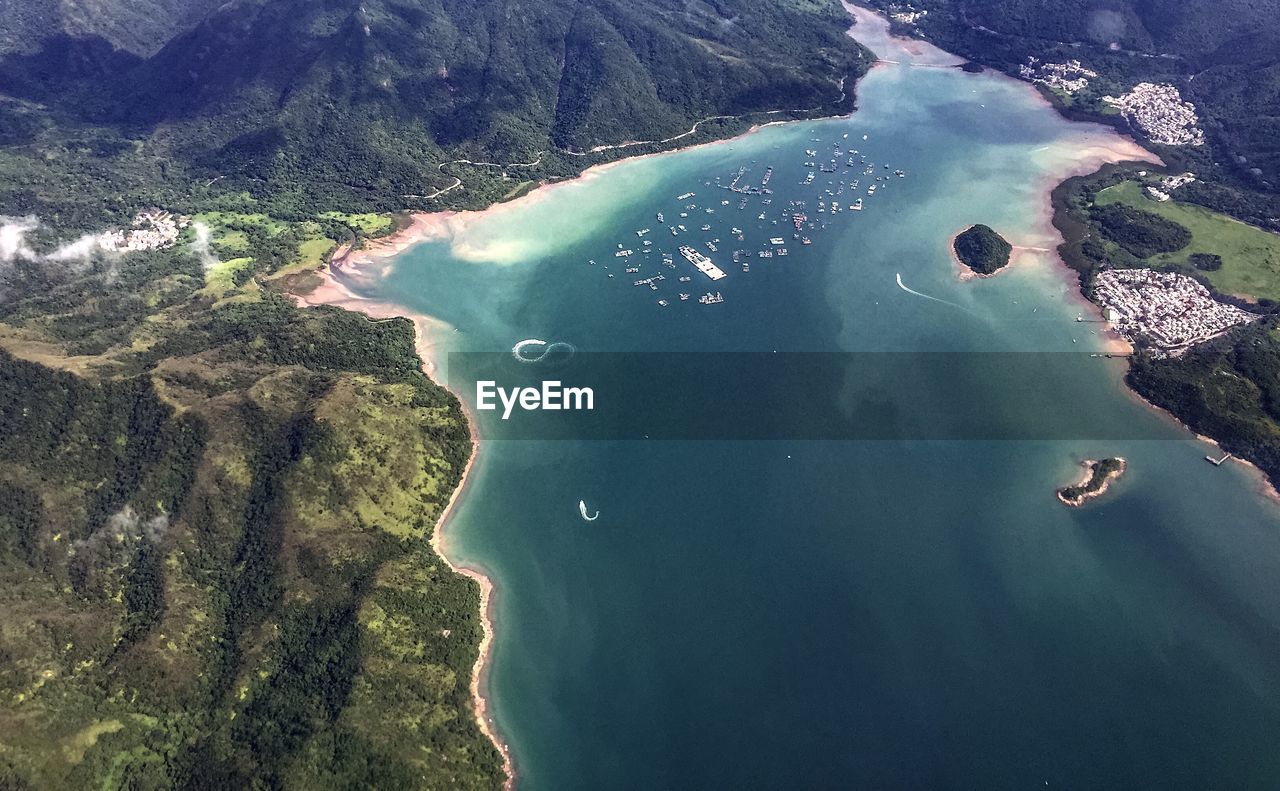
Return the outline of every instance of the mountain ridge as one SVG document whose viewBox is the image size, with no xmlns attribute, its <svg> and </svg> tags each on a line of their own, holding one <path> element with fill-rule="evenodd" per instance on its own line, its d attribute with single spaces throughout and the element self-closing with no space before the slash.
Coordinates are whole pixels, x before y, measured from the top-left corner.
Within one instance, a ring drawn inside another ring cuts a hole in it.
<svg viewBox="0 0 1280 791">
<path fill-rule="evenodd" d="M 832 105 L 842 82 L 863 72 L 871 58 L 845 34 L 850 21 L 833 2 L 798 6 L 761 0 L 719 0 L 715 3 L 490 0 L 239 0 L 223 5 L 149 56 L 140 57 L 96 39 L 57 40 L 67 46 L 0 59 L 0 129 L 35 121 L 52 144 L 58 129 L 78 128 L 121 152 L 96 159 L 96 165 L 132 170 L 137 157 L 160 158 L 175 181 L 220 179 L 218 189 L 276 201 L 276 211 L 404 209 L 403 195 L 428 193 L 449 183 L 437 168 L 448 160 L 520 161 L 546 149 L 581 151 L 634 139 L 663 139 L 684 132 L 698 119 Z M 39 164 L 41 133 L 24 140 L 33 156 L 17 162 L 40 172 L 44 193 L 59 174 Z M 40 214 L 39 196 L 11 194 L 24 210 Z M 578 169 L 571 163 L 527 175 L 553 177 Z M 28 153 L 20 146 L 8 149 L 11 156 Z"/>
</svg>

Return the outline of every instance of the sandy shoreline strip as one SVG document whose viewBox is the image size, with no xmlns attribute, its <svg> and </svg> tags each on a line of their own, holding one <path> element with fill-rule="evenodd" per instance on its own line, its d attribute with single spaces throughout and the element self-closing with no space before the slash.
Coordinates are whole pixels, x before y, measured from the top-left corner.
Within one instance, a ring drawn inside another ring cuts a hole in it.
<svg viewBox="0 0 1280 791">
<path fill-rule="evenodd" d="M 448 556 L 445 541 L 445 532 L 448 521 L 472 479 L 472 472 L 480 453 L 480 444 L 474 417 L 463 403 L 462 409 L 471 438 L 471 453 L 460 479 L 434 528 L 430 542 L 433 549 L 454 571 L 476 581 L 480 590 L 480 611 L 482 635 L 476 660 L 472 668 L 469 686 L 479 728 L 500 753 L 506 778 L 504 788 L 509 791 L 515 787 L 516 774 L 510 749 L 505 739 L 500 737 L 496 722 L 490 711 L 487 689 L 495 633 L 494 626 L 495 586 L 491 578 L 479 569 L 455 564 Z"/>
<path fill-rule="evenodd" d="M 516 199 L 496 204 L 481 210 L 448 210 L 432 212 L 408 212 L 409 221 L 406 226 L 386 236 L 366 240 L 361 248 L 353 250 L 342 248 L 335 252 L 333 268 L 346 279 L 364 279 L 370 267 L 377 267 L 379 275 L 385 274 L 391 264 L 390 260 L 420 243 L 456 239 L 478 220 L 498 218 L 507 213 L 544 201 L 559 189 L 588 182 L 619 166 L 650 158 L 672 156 L 708 147 L 732 144 L 767 127 L 791 123 L 814 122 L 851 117 L 847 114 L 795 120 L 781 120 L 756 123 L 733 137 L 709 141 L 684 147 L 634 155 L 591 166 L 574 177 L 542 182 Z M 317 272 L 325 282 L 321 289 L 330 284 L 330 266 Z M 332 304 L 322 300 L 307 300 L 316 304 Z"/>
<path fill-rule="evenodd" d="M 1105 138 L 1074 149 L 1069 163 L 1045 173 L 1037 185 L 1038 207 L 1035 225 L 1026 235 L 1011 241 L 1013 248 L 1009 264 L 990 275 L 975 272 L 958 259 L 954 249 L 955 238 L 966 228 L 959 229 L 948 238 L 946 253 L 952 262 L 958 279 L 965 282 L 987 279 L 1013 268 L 1026 265 L 1041 255 L 1050 256 L 1059 264 L 1056 268 L 1068 281 L 1068 295 L 1081 310 L 1100 320 L 1102 316 L 1101 308 L 1085 297 L 1077 281 L 1078 275 L 1057 255 L 1057 248 L 1065 241 L 1053 223 L 1054 213 L 1052 194 L 1058 185 L 1070 178 L 1097 172 L 1103 165 L 1124 162 L 1143 162 L 1163 166 L 1163 161 L 1134 140 L 1105 125 L 1066 120 L 1083 128 L 1094 127 L 1087 135 Z M 883 34 L 885 45 L 898 50 L 875 54 L 880 58 L 875 67 L 896 65 L 909 67 L 913 65 L 957 67 L 966 61 L 924 40 L 892 34 L 887 21 L 876 11 L 841 0 L 844 7 L 858 23 L 872 30 L 872 37 Z M 1108 327 L 1104 337 L 1104 352 L 1112 354 L 1132 354 L 1133 348 L 1128 341 Z M 1033 85 L 998 72 L 987 70 L 990 74 L 1017 84 L 1042 106 L 1054 110 L 1052 103 Z M 920 62 L 900 63 L 887 57 L 919 58 Z M 848 33 L 853 37 L 857 28 L 856 24 Z"/>
</svg>

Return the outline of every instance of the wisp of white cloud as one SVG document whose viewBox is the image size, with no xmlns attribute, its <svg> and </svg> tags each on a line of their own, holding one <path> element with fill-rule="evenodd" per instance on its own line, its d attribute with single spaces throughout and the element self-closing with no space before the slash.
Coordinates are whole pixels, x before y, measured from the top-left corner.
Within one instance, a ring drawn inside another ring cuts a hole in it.
<svg viewBox="0 0 1280 791">
<path fill-rule="evenodd" d="M 195 233 L 195 238 L 190 245 L 190 249 L 201 261 L 206 271 L 218 264 L 219 260 L 213 253 L 211 249 L 211 228 L 205 223 L 196 220 L 192 226 Z"/>
<path fill-rule="evenodd" d="M 16 217 L 0 215 L 0 264 L 8 264 L 20 258 L 27 259 L 34 259 L 38 257 L 26 242 L 26 235 L 39 228 L 39 222 L 35 216 Z"/>
</svg>

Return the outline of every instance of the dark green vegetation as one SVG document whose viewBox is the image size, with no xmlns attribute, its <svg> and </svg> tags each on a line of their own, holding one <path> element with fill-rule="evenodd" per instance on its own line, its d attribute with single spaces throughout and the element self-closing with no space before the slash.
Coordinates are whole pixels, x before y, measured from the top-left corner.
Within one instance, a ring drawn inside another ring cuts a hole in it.
<svg viewBox="0 0 1280 791">
<path fill-rule="evenodd" d="M 987 275 L 992 274 L 1009 263 L 1012 246 L 990 227 L 982 224 L 976 224 L 956 236 L 953 247 L 959 260 L 976 273 Z"/>
<path fill-rule="evenodd" d="M 4 16 L 0 17 L 0 54 L 38 52 L 50 42 L 89 38 L 102 42 L 101 54 L 115 48 L 139 56 L 151 54 L 167 41 L 221 5 L 226 0 L 76 0 L 72 3 L 61 0 L 23 0 L 23 2 L 6 4 Z"/>
<path fill-rule="evenodd" d="M 1181 225 L 1148 212 L 1125 205 L 1111 204 L 1092 208 L 1092 218 L 1104 237 L 1138 258 L 1148 258 L 1160 253 L 1176 252 L 1187 246 L 1191 240 L 1191 233 Z"/>
<path fill-rule="evenodd" d="M 1086 90 L 1075 96 L 1044 90 L 1067 116 L 1128 127 L 1122 118 L 1100 101 L 1104 95 L 1119 95 L 1141 81 L 1172 83 L 1197 109 L 1208 143 L 1201 147 L 1152 146 L 1174 172 L 1195 171 L 1203 180 L 1178 191 L 1178 198 L 1221 211 L 1261 227 L 1280 230 L 1280 24 L 1280 3 L 1272 0 L 913 0 L 912 6 L 930 10 L 917 31 L 949 51 L 1012 74 L 1030 55 L 1051 63 L 1075 59 L 1099 74 Z M 873 0 L 873 4 L 886 8 L 898 0 Z"/>
<path fill-rule="evenodd" d="M 1065 487 L 1058 490 L 1057 495 L 1065 503 L 1069 505 L 1079 505 L 1091 497 L 1101 493 L 1109 483 L 1123 473 L 1125 468 L 1125 460 L 1118 458 L 1107 458 L 1100 461 L 1094 461 L 1089 464 L 1090 476 L 1083 484 Z"/>
<path fill-rule="evenodd" d="M 409 321 L 372 321 L 333 309 L 299 310 L 284 294 L 311 286 L 313 269 L 339 246 L 395 230 L 387 210 L 481 206 L 605 160 L 678 145 L 668 141 L 614 149 L 612 143 L 673 138 L 708 117 L 681 145 L 736 133 L 754 121 L 846 112 L 869 58 L 845 34 L 849 19 L 833 0 L 610 1 L 542 0 L 34 0 L 0 14 L 0 214 L 39 218 L 26 243 L 36 251 L 0 262 L 0 787 L 492 788 L 502 783 L 501 757 L 476 726 L 468 686 L 481 632 L 476 585 L 451 571 L 430 548 L 429 536 L 471 453 L 467 428 L 456 400 L 420 374 Z M 101 231 L 152 205 L 186 215 L 209 228 L 210 261 L 194 254 L 195 224 L 170 251 L 56 261 L 42 255 L 81 233 Z"/>
<path fill-rule="evenodd" d="M 335 309 L 300 310 L 276 292 L 276 280 L 231 301 L 206 291 L 200 265 L 182 252 L 126 256 L 111 279 L 26 264 L 26 286 L 11 279 L 0 315 L 0 647 L 0 786 L 45 788 L 276 787 L 495 787 L 502 778 L 499 756 L 475 724 L 468 683 L 481 632 L 476 585 L 445 566 L 427 540 L 471 453 L 468 432 L 456 399 L 421 375 L 406 320 L 375 322 Z"/>
<path fill-rule="evenodd" d="M 1171 412 L 1197 432 L 1215 438 L 1224 449 L 1259 466 L 1275 484 L 1280 485 L 1280 335 L 1273 320 L 1238 330 L 1230 336 L 1214 340 L 1198 346 L 1179 358 L 1163 360 L 1139 359 L 1129 373 L 1128 381 L 1144 397 Z"/>
<path fill-rule="evenodd" d="M 1175 201 L 1160 202 L 1146 197 L 1142 186 L 1159 182 L 1151 175 L 1144 177 L 1133 166 L 1106 166 L 1095 174 L 1073 178 L 1058 186 L 1053 193 L 1054 222 L 1066 240 L 1059 250 L 1065 262 L 1080 273 L 1086 289 L 1094 272 L 1101 268 L 1145 267 L 1193 276 L 1222 299 L 1258 312 L 1273 312 L 1280 289 L 1280 237 L 1199 206 Z M 1176 192 L 1181 199 L 1186 187 Z"/>
<path fill-rule="evenodd" d="M 1221 255 L 1206 253 L 1193 253 L 1188 257 L 1188 261 L 1197 269 L 1203 271 L 1219 271 L 1222 267 L 1223 261 Z"/>
<path fill-rule="evenodd" d="M 189 31 L 173 35 L 147 57 L 111 47 L 121 37 L 54 35 L 0 58 L 0 203 L 10 215 L 33 213 L 56 225 L 76 228 L 98 224 L 150 203 L 188 213 L 221 208 L 239 211 L 244 201 L 273 216 L 301 221 L 328 210 L 360 211 L 484 206 L 501 198 L 522 182 L 569 176 L 592 163 L 665 146 L 590 151 L 629 140 L 662 140 L 685 132 L 699 119 L 722 116 L 682 142 L 695 142 L 739 131 L 768 110 L 791 111 L 770 119 L 849 111 L 854 80 L 867 68 L 864 53 L 845 33 L 850 19 L 833 0 L 800 4 L 763 0 L 721 0 L 711 3 L 550 0 L 240 0 L 220 6 Z M 458 177 L 466 186 L 433 197 Z M 474 166 L 455 161 L 537 164 Z M 203 5 L 168 1 L 188 11 Z"/>
</svg>

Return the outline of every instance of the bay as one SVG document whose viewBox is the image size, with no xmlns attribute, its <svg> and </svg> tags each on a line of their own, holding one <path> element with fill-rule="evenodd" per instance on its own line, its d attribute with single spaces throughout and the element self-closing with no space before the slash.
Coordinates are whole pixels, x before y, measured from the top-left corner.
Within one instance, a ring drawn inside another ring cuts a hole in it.
<svg viewBox="0 0 1280 791">
<path fill-rule="evenodd" d="M 1280 770 L 1280 512 L 1246 468 L 1205 464 L 1207 447 L 1123 387 L 1123 361 L 1097 357 L 1095 367 L 1043 378 L 1047 393 L 1087 387 L 1097 419 L 1134 427 L 1124 436 L 939 441 L 926 437 L 887 441 L 554 439 L 486 441 L 447 534 L 451 559 L 484 570 L 496 585 L 494 654 L 485 686 L 498 729 L 510 746 L 523 789 L 784 788 L 1275 787 Z M 945 53 L 892 39 L 865 13 L 857 34 L 888 61 L 861 81 L 853 117 L 770 126 L 730 142 L 620 163 L 481 215 L 455 218 L 445 236 L 411 247 L 359 293 L 432 318 L 436 359 L 446 377 L 448 352 L 506 352 L 522 338 L 569 344 L 580 352 L 1102 353 L 1108 340 L 1070 274 L 1055 260 L 1046 193 L 1063 175 L 1132 150 L 1109 129 L 1062 120 L 1028 87 L 998 75 L 962 73 Z M 975 221 L 991 225 L 1021 248 L 1014 265 L 994 278 L 962 281 L 947 249 L 950 236 Z M 1079 510 L 1061 506 L 1052 492 L 1078 477 L 1080 459 L 1124 456 L 1130 468 L 1110 492 Z M 678 244 L 695 244 L 728 273 L 713 284 L 680 259 Z M 769 167 L 771 195 L 740 196 L 720 188 L 746 167 L 742 182 L 758 185 Z M 790 201 L 804 201 L 812 245 L 791 239 Z M 850 204 L 860 196 L 865 210 L 816 213 L 818 200 Z M 787 257 L 758 258 L 774 236 L 786 237 Z M 1016 392 L 988 403 L 994 412 L 1017 412 Z M 498 414 L 479 412 L 480 437 L 497 429 Z M 696 403 L 707 384 L 691 376 L 683 398 Z M 738 248 L 749 250 L 749 273 L 729 259 Z M 657 293 L 632 281 L 663 273 Z M 946 395 L 953 384 L 941 376 L 927 387 Z M 696 302 L 708 290 L 724 296 L 722 305 Z M 583 521 L 580 499 L 601 517 Z"/>
</svg>

